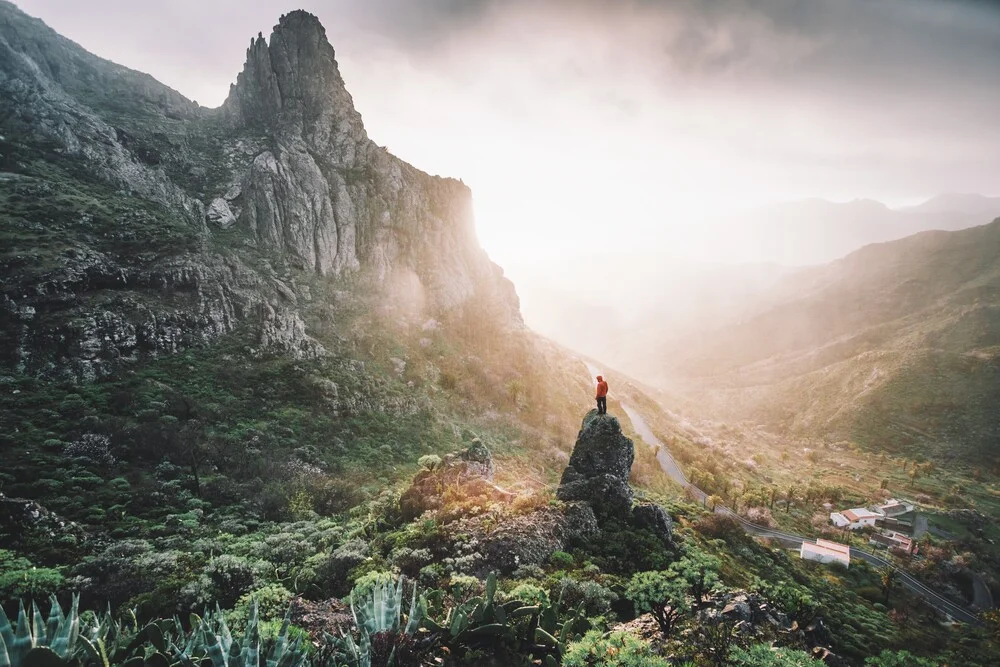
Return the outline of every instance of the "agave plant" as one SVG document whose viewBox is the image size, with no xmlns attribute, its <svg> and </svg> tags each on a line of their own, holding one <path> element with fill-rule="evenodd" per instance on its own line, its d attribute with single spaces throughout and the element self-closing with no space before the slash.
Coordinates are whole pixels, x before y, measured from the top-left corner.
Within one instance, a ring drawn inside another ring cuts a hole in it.
<svg viewBox="0 0 1000 667">
<path fill-rule="evenodd" d="M 327 637 L 341 658 L 345 659 L 350 667 L 384 667 L 403 664 L 417 651 L 414 636 L 426 616 L 426 600 L 422 596 L 418 598 L 416 586 L 413 591 L 405 624 L 402 617 L 404 580 L 401 576 L 397 582 L 385 581 L 377 583 L 373 590 L 365 596 L 352 596 L 352 612 L 355 624 L 359 632 L 359 638 L 356 643 L 351 633 L 346 633 L 340 638 Z"/>
<path fill-rule="evenodd" d="M 65 614 L 53 594 L 48 619 L 44 619 L 36 604 L 32 603 L 30 617 L 21 602 L 15 629 L 4 612 L 0 607 L 0 667 L 45 666 L 67 665 L 77 652 L 80 624 L 78 612 L 79 596 L 74 594 L 69 614 Z"/>
<path fill-rule="evenodd" d="M 499 640 L 516 639 L 513 622 L 518 618 L 531 617 L 539 613 L 541 607 L 534 605 L 529 605 L 519 600 L 513 600 L 501 604 L 496 601 L 497 581 L 496 573 L 490 573 L 487 578 L 485 596 L 472 598 L 452 609 L 444 621 L 440 624 L 430 620 L 426 623 L 429 629 L 444 633 L 447 643 L 456 646 L 472 646 L 495 643 Z"/>
<path fill-rule="evenodd" d="M 192 629 L 185 639 L 179 631 L 176 640 L 169 640 L 168 652 L 172 658 L 176 658 L 183 667 L 200 667 L 206 658 L 210 660 L 213 667 L 261 667 L 262 661 L 257 602 L 254 600 L 251 604 L 246 630 L 242 640 L 233 638 L 221 610 L 216 606 L 215 612 L 206 612 L 202 618 L 192 614 Z M 289 641 L 289 618 L 287 613 L 276 639 L 262 662 L 267 667 L 299 667 L 306 660 L 306 648 L 301 645 L 301 637 Z M 179 630 L 180 624 L 175 619 L 174 626 Z M 179 648 L 178 642 L 183 642 L 183 648 Z"/>
<path fill-rule="evenodd" d="M 562 594 L 555 603 L 544 604 L 537 620 L 537 625 L 534 629 L 534 640 L 539 644 L 553 649 L 560 657 L 564 655 L 568 644 L 573 641 L 578 639 L 593 627 L 592 623 L 585 613 L 583 603 L 562 618 Z M 549 655 L 546 659 L 548 665 L 558 664 L 556 659 Z"/>
<path fill-rule="evenodd" d="M 109 608 L 104 614 L 93 616 L 81 629 L 79 658 L 84 664 L 96 667 L 108 667 L 118 664 L 139 667 L 144 664 L 153 667 L 168 667 L 170 662 L 166 656 L 167 648 L 166 633 L 181 625 L 175 621 L 162 620 L 151 623 L 140 629 L 135 610 L 129 610 L 125 619 L 115 619 Z"/>
<path fill-rule="evenodd" d="M 569 641 L 590 629 L 591 625 L 581 607 L 566 614 L 562 608 L 562 601 L 532 605 L 520 600 L 512 600 L 501 603 L 496 601 L 497 582 L 496 576 L 493 572 L 486 578 L 486 596 L 473 598 L 451 610 L 442 623 L 427 618 L 425 625 L 431 631 L 441 633 L 447 646 L 457 655 L 469 649 L 488 649 L 495 653 L 503 650 L 545 658 L 547 665 L 557 664 Z M 528 619 L 524 623 L 518 619 Z"/>
</svg>

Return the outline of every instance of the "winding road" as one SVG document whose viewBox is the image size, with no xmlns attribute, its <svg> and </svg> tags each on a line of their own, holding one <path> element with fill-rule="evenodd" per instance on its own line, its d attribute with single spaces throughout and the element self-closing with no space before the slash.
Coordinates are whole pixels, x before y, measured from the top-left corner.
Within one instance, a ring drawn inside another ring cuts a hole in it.
<svg viewBox="0 0 1000 667">
<path fill-rule="evenodd" d="M 975 625 L 982 625 L 981 621 L 976 613 L 953 602 L 921 582 L 891 562 L 872 553 L 851 547 L 851 556 L 865 561 L 877 567 L 891 566 L 896 569 L 899 583 L 904 587 L 922 598 L 937 611 L 957 621 Z M 704 504 L 708 495 L 689 481 L 681 468 L 670 454 L 666 446 L 652 431 L 639 412 L 633 407 L 620 401 L 623 410 L 628 417 L 635 432 L 650 446 L 656 448 L 657 454 L 656 458 L 665 473 L 680 484 L 692 498 Z M 714 512 L 731 517 L 740 523 L 748 533 L 774 540 L 790 548 L 798 548 L 808 538 L 798 535 L 756 525 L 747 521 L 725 506 L 717 505 Z M 587 364 L 592 376 L 599 373 L 595 367 Z"/>
</svg>

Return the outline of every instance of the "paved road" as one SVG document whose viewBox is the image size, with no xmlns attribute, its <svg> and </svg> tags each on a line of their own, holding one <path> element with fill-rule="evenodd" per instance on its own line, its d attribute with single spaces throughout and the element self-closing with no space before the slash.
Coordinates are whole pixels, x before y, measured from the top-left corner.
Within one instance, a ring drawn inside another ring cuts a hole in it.
<svg viewBox="0 0 1000 667">
<path fill-rule="evenodd" d="M 875 554 L 852 547 L 851 552 L 852 557 L 863 560 L 877 567 L 891 566 L 897 569 L 899 584 L 921 597 L 938 611 L 958 621 L 978 625 L 982 623 L 975 613 L 954 603 L 890 562 Z M 638 412 L 632 407 L 622 402 L 622 407 L 632 423 L 633 429 L 648 445 L 658 447 L 657 459 L 665 473 L 683 486 L 690 496 L 703 504 L 707 497 L 706 493 L 689 482 L 683 471 L 669 453 L 665 445 L 655 435 Z M 803 541 L 809 539 L 802 536 L 760 526 L 748 522 L 727 507 L 719 505 L 713 511 L 733 518 L 739 522 L 747 532 L 774 540 L 787 547 L 794 548 L 800 547 Z M 591 373 L 597 375 L 596 368 L 590 367 Z"/>
<path fill-rule="evenodd" d="M 992 593 L 983 576 L 977 573 L 970 573 L 973 587 L 973 599 L 972 604 L 979 609 L 991 609 L 995 606 Z M 913 538 L 918 539 L 928 532 L 935 537 L 947 540 L 958 540 L 958 536 L 932 525 L 929 525 L 927 516 L 920 513 L 915 516 Z"/>
<path fill-rule="evenodd" d="M 982 576 L 973 572 L 972 580 L 973 582 L 973 604 L 980 609 L 986 610 L 991 609 L 995 606 L 991 590 Z"/>
</svg>

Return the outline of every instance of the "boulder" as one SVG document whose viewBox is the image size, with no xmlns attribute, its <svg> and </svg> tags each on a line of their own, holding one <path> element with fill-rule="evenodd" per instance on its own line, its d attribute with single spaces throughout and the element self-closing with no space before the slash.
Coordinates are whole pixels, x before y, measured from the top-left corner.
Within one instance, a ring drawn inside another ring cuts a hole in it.
<svg viewBox="0 0 1000 667">
<path fill-rule="evenodd" d="M 466 473 L 480 476 L 486 479 L 492 481 L 495 473 L 495 465 L 490 451 L 482 442 L 479 438 L 474 438 L 470 444 L 469 448 L 458 454 L 459 459 L 466 463 Z"/>
<path fill-rule="evenodd" d="M 206 220 L 216 225 L 222 229 L 227 229 L 233 225 L 237 220 L 226 199 L 220 197 L 213 200 L 208 208 L 206 212 Z"/>
<path fill-rule="evenodd" d="M 492 481 L 495 466 L 489 449 L 478 439 L 474 439 L 468 449 L 445 456 L 439 465 L 432 470 L 423 470 L 415 476 L 411 485 L 401 496 L 399 502 L 402 518 L 407 521 L 413 520 L 425 512 L 443 507 L 445 502 L 444 495 L 445 489 L 454 496 L 460 496 L 467 500 L 480 499 L 485 506 L 493 502 L 513 500 L 514 495 L 497 487 Z"/>
<path fill-rule="evenodd" d="M 476 575 L 484 577 L 491 571 L 496 571 L 503 575 L 509 575 L 520 567 L 528 565 L 541 565 L 546 562 L 552 553 L 563 548 L 566 531 L 566 519 L 559 512 L 548 509 L 542 509 L 502 523 L 488 534 L 483 537 L 479 552 L 482 557 L 477 563 Z"/>
<path fill-rule="evenodd" d="M 597 518 L 592 507 L 588 504 L 583 502 L 572 502 L 567 504 L 564 514 L 566 521 L 567 540 L 582 540 L 597 534 L 600 530 Z"/>
<path fill-rule="evenodd" d="M 42 550 L 55 549 L 71 549 L 87 540 L 89 535 L 79 525 L 52 512 L 33 500 L 7 497 L 0 492 L 0 542 L 5 548 Z"/>
<path fill-rule="evenodd" d="M 721 615 L 726 618 L 750 622 L 754 620 L 754 612 L 751 608 L 746 595 L 742 595 L 737 597 L 729 602 L 721 611 Z"/>
<path fill-rule="evenodd" d="M 632 524 L 640 528 L 644 528 L 651 531 L 667 542 L 672 542 L 672 534 L 673 522 L 669 515 L 661 506 L 649 503 L 644 503 L 636 506 L 632 510 Z"/>
</svg>

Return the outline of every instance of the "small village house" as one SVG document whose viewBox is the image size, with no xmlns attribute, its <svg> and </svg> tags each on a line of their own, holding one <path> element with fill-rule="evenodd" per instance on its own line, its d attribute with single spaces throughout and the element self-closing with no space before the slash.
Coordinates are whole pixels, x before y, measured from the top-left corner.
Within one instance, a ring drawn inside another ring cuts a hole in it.
<svg viewBox="0 0 1000 667">
<path fill-rule="evenodd" d="M 875 527 L 875 522 L 883 517 L 883 515 L 864 508 L 856 508 L 838 512 L 834 512 L 830 514 L 831 523 L 840 528 L 847 528 L 853 530 L 857 530 L 867 526 Z"/>
<path fill-rule="evenodd" d="M 835 562 L 843 564 L 846 568 L 850 566 L 850 546 L 818 538 L 815 544 L 804 540 L 800 549 L 800 557 L 803 559 L 817 561 L 823 563 L 831 563 Z"/>
<path fill-rule="evenodd" d="M 913 541 L 910 537 L 898 532 L 892 531 L 886 531 L 881 533 L 876 533 L 871 536 L 869 543 L 875 546 L 881 546 L 900 553 L 909 554 L 913 552 Z"/>
<path fill-rule="evenodd" d="M 881 514 L 888 518 L 894 518 L 904 514 L 911 513 L 914 509 L 914 505 L 901 500 L 893 499 L 889 499 L 886 503 L 875 508 L 876 512 Z"/>
</svg>

